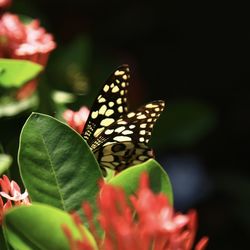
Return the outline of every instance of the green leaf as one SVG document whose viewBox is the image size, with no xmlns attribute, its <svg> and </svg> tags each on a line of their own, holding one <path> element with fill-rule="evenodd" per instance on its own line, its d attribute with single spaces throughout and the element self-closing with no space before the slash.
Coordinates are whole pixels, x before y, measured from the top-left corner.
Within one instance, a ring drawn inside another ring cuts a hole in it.
<svg viewBox="0 0 250 250">
<path fill-rule="evenodd" d="M 3 230 L 2 226 L 1 228 L 0 226 L 0 249 L 3 250 L 8 250 L 8 247 L 4 237 Z"/>
<path fill-rule="evenodd" d="M 19 101 L 15 100 L 9 96 L 7 96 L 0 98 L 0 118 L 3 117 L 11 117 L 27 110 L 33 109 L 31 110 L 33 110 L 37 107 L 38 103 L 38 96 L 35 94 L 30 97 Z"/>
<path fill-rule="evenodd" d="M 162 192 L 162 193 L 166 194 L 172 205 L 173 203 L 173 197 L 172 186 L 169 179 L 168 175 L 158 162 L 153 159 L 150 159 L 145 162 L 129 168 L 123 171 L 114 177 L 109 181 L 109 183 L 116 186 L 123 187 L 127 195 L 132 195 L 137 191 L 140 178 L 142 172 L 147 172 L 149 176 L 150 184 L 151 189 L 156 193 Z"/>
<path fill-rule="evenodd" d="M 72 93 L 61 91 L 53 91 L 52 95 L 52 99 L 53 99 L 55 103 L 61 104 L 72 103 L 75 101 L 75 97 Z"/>
<path fill-rule="evenodd" d="M 59 46 L 57 50 L 53 54 L 50 58 L 48 66 L 46 73 L 56 89 L 59 89 L 65 91 L 72 91 L 86 95 L 88 93 L 89 85 L 89 80 L 87 76 L 86 72 L 89 68 L 90 62 L 92 59 L 92 46 L 90 38 L 87 36 L 79 36 L 75 38 L 69 43 L 63 46 Z M 88 99 L 88 96 L 84 97 Z"/>
<path fill-rule="evenodd" d="M 4 154 L 0 154 L 0 176 L 9 168 L 12 162 L 12 157 L 9 155 Z"/>
<path fill-rule="evenodd" d="M 18 158 L 21 176 L 32 200 L 48 204 L 59 208 L 66 211 L 79 211 L 83 201 L 88 201 L 92 204 L 95 204 L 95 199 L 99 189 L 97 183 L 102 177 L 99 166 L 91 150 L 87 144 L 79 134 L 65 124 L 47 115 L 36 113 L 32 113 L 26 122 L 22 130 L 21 134 Z"/>
<path fill-rule="evenodd" d="M 47 249 L 60 250 L 69 250 L 69 242 L 62 229 L 62 225 L 66 225 L 71 232 L 74 239 L 81 239 L 80 233 L 69 214 L 56 208 L 42 204 L 34 203 L 29 206 L 22 205 L 24 206 L 15 207 L 11 209 L 5 214 L 3 226 L 6 238 L 10 245 L 17 250 L 43 250 Z M 96 250 L 96 246 L 92 236 L 87 229 L 83 227 L 86 237 Z"/>
<path fill-rule="evenodd" d="M 29 16 L 20 14 L 18 16 L 22 23 L 26 25 L 30 24 L 34 19 Z M 34 13 L 33 10 L 32 13 Z M 26 7 L 25 8 L 26 10 Z"/>
<path fill-rule="evenodd" d="M 43 67 L 40 65 L 26 60 L 6 59 L 0 59 L 0 86 L 9 88 L 12 87 L 20 87 L 25 83 L 33 79 L 34 78 L 42 71 Z"/>
</svg>

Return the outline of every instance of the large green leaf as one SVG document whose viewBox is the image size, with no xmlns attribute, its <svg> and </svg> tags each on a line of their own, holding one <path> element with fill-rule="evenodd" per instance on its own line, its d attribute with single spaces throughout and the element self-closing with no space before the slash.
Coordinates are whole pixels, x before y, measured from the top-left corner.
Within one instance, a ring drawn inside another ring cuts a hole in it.
<svg viewBox="0 0 250 250">
<path fill-rule="evenodd" d="M 111 179 L 110 179 L 109 183 L 116 186 L 123 187 L 127 195 L 131 195 L 135 193 L 137 191 L 140 178 L 142 172 L 147 172 L 149 176 L 150 184 L 150 188 L 156 193 L 162 192 L 166 194 L 170 202 L 173 203 L 173 197 L 172 188 L 168 175 L 158 162 L 153 159 L 151 159 L 145 162 L 129 168 L 123 171 Z"/>
<path fill-rule="evenodd" d="M 30 206 L 21 206 L 11 209 L 5 214 L 3 226 L 5 234 L 6 239 L 14 249 L 19 250 L 51 250 L 49 249 L 58 250 L 65 250 L 69 249 L 69 243 L 62 229 L 62 225 L 66 225 L 70 230 L 72 234 L 75 239 L 80 239 L 81 236 L 70 215 L 63 211 L 53 207 L 47 205 L 41 204 L 36 204 L 34 203 Z M 86 228 L 83 228 L 89 241 L 93 244 L 94 248 L 96 247 L 93 238 Z"/>
<path fill-rule="evenodd" d="M 0 86 L 5 87 L 19 87 L 23 85 L 25 83 L 34 78 L 42 71 L 43 67 L 40 65 L 26 60 L 6 59 L 0 59 Z"/>
<path fill-rule="evenodd" d="M 22 130 L 21 134 L 18 158 L 21 175 L 25 186 L 27 188 L 32 201 L 42 202 L 62 209 L 66 211 L 79 211 L 83 201 L 88 201 L 93 204 L 95 201 L 96 195 L 99 189 L 97 183 L 102 177 L 101 171 L 95 158 L 91 150 L 81 136 L 65 124 L 47 115 L 36 113 L 32 113 L 26 122 Z"/>
</svg>

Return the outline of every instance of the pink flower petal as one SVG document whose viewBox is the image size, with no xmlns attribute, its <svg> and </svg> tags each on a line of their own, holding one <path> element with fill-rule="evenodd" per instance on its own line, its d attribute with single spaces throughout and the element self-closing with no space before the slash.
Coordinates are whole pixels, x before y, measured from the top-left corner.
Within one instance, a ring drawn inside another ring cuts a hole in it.
<svg viewBox="0 0 250 250">
<path fill-rule="evenodd" d="M 10 195 L 4 192 L 0 192 L 0 195 L 5 198 L 9 200 L 16 201 L 21 201 L 27 198 L 28 197 L 28 193 L 26 189 L 25 192 L 22 194 L 16 191 L 13 192 L 13 196 Z"/>
<path fill-rule="evenodd" d="M 64 119 L 70 127 L 71 127 L 79 133 L 82 133 L 83 129 L 88 118 L 90 112 L 88 108 L 84 106 L 78 111 L 76 111 L 68 110 L 64 111 L 63 115 L 62 115 Z"/>
</svg>

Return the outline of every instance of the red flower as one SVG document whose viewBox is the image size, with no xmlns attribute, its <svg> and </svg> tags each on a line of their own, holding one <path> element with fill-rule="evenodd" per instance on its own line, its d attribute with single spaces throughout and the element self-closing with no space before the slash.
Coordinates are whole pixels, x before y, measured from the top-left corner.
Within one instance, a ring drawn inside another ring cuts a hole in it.
<svg viewBox="0 0 250 250">
<path fill-rule="evenodd" d="M 101 227 L 105 233 L 105 237 L 102 242 L 96 235 L 93 220 L 88 207 L 84 204 L 83 209 L 88 221 L 90 230 L 95 237 L 100 250 L 129 250 L 133 249 L 140 250 L 191 250 L 194 243 L 197 228 L 197 219 L 195 211 L 191 211 L 186 215 L 175 213 L 173 208 L 164 194 L 155 194 L 150 190 L 148 182 L 148 176 L 144 174 L 141 178 L 140 186 L 136 195 L 130 197 L 132 207 L 127 202 L 124 191 L 106 184 L 102 187 L 98 201 L 99 212 L 99 220 Z M 65 232 L 70 241 L 71 250 L 75 250 L 88 249 L 79 247 L 82 244 L 88 244 L 83 233 L 83 237 L 81 241 L 74 241 L 69 233 Z M 208 237 L 203 237 L 195 247 L 196 250 L 204 250 L 208 241 Z"/>
<path fill-rule="evenodd" d="M 11 5 L 12 1 L 10 0 L 0 0 L 0 13 L 1 15 L 1 11 L 7 8 Z"/>
<path fill-rule="evenodd" d="M 70 230 L 69 230 L 67 226 L 64 225 L 62 226 L 63 230 L 69 241 L 70 247 L 71 250 L 93 250 L 93 248 L 85 236 L 85 234 L 82 227 L 81 221 L 79 216 L 75 214 L 72 214 L 72 218 L 74 221 L 74 222 L 82 236 L 82 240 L 75 241 L 72 235 Z"/>
<path fill-rule="evenodd" d="M 5 13 L 2 15 L 0 15 L 0 57 L 18 59 L 26 59 L 45 66 L 47 62 L 50 52 L 55 49 L 56 45 L 52 35 L 46 32 L 46 30 L 40 26 L 39 20 L 34 20 L 28 24 L 22 23 L 18 16 L 10 13 Z M 37 86 L 37 82 L 35 80 L 30 82 L 20 89 L 16 96 L 17 99 L 21 99 L 25 98 L 29 96 L 33 93 Z"/>
<path fill-rule="evenodd" d="M 79 109 L 81 110 L 75 112 L 75 111 L 69 109 L 64 112 L 62 116 L 70 127 L 71 127 L 79 133 L 81 134 L 82 132 L 89 115 L 90 112 L 88 108 L 84 106 L 83 107 Z"/>
<path fill-rule="evenodd" d="M 8 177 L 5 175 L 4 174 L 2 178 L 0 178 L 0 191 L 1 189 L 0 196 L 0 225 L 1 225 L 4 213 L 4 211 L 5 211 L 14 205 L 18 205 L 22 204 L 29 205 L 30 203 L 26 189 L 25 191 L 22 195 L 19 185 L 14 181 L 10 181 Z M 6 199 L 6 202 L 3 201 L 2 197 Z"/>
<path fill-rule="evenodd" d="M 56 46 L 52 35 L 46 32 L 44 28 L 40 27 L 40 24 L 38 20 L 34 20 L 28 24 L 23 24 L 17 15 L 6 13 L 1 16 L 0 23 L 0 34 L 1 40 L 0 46 L 1 50 L 1 57 L 20 59 L 24 59 L 28 60 L 44 65 L 46 64 L 49 54 Z"/>
</svg>

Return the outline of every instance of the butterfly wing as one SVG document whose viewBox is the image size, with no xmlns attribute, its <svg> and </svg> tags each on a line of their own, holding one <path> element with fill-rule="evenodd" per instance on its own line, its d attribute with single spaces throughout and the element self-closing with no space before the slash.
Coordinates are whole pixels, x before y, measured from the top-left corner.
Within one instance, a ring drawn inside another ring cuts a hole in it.
<svg viewBox="0 0 250 250">
<path fill-rule="evenodd" d="M 124 142 L 118 142 L 110 144 L 107 144 L 100 149 L 95 151 L 94 153 L 102 169 L 107 168 L 113 169 L 119 172 L 129 167 L 143 162 L 150 158 L 154 158 L 154 154 L 152 149 L 148 147 L 145 143 L 135 143 L 131 141 L 126 141 Z M 102 172 L 105 173 L 105 171 Z"/>
<path fill-rule="evenodd" d="M 159 100 L 147 104 L 138 109 L 136 112 L 131 112 L 124 115 L 101 133 L 91 147 L 99 162 L 101 167 L 108 167 L 119 171 L 130 166 L 143 162 L 148 159 L 154 157 L 152 150 L 147 145 L 152 133 L 153 126 L 163 110 L 165 105 L 164 101 Z"/>
<path fill-rule="evenodd" d="M 128 65 L 122 65 L 115 70 L 110 76 L 104 84 L 95 101 L 93 105 L 89 116 L 82 134 L 83 138 L 91 145 L 105 129 L 115 122 L 122 114 L 127 113 L 127 91 L 129 83 L 130 74 Z"/>
</svg>

